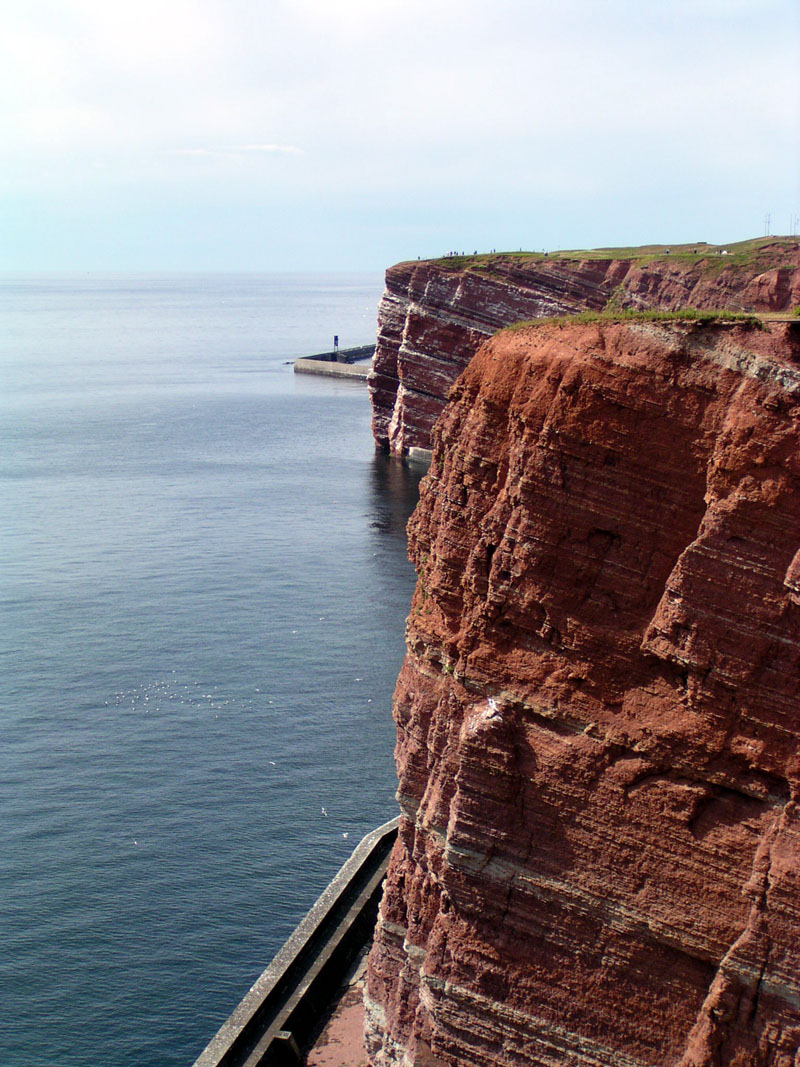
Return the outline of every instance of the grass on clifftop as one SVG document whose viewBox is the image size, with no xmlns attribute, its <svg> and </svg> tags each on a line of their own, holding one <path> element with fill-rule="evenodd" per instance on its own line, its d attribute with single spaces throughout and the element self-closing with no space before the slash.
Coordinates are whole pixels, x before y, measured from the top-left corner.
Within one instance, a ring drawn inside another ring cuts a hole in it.
<svg viewBox="0 0 800 1067">
<path fill-rule="evenodd" d="M 537 318 L 521 321 L 504 328 L 510 331 L 515 331 L 531 327 L 550 326 L 562 327 L 571 325 L 632 323 L 645 322 L 667 323 L 672 322 L 687 322 L 703 326 L 733 323 L 752 329 L 764 330 L 764 323 L 758 316 L 726 310 L 710 310 L 690 308 L 685 308 L 673 311 L 609 309 L 602 311 L 586 311 L 567 316 L 544 318 Z"/>
<path fill-rule="evenodd" d="M 781 265 L 774 256 L 785 249 L 800 247 L 800 238 L 769 236 L 721 245 L 710 245 L 704 242 L 678 245 L 647 245 L 632 247 L 605 248 L 543 252 L 518 251 L 446 256 L 428 261 L 448 270 L 471 270 L 491 272 L 493 266 L 499 262 L 524 264 L 541 261 L 569 262 L 623 260 L 635 261 L 640 266 L 651 262 L 666 263 L 677 261 L 681 263 L 702 264 L 708 271 L 719 271 L 726 268 L 776 267 Z"/>
</svg>

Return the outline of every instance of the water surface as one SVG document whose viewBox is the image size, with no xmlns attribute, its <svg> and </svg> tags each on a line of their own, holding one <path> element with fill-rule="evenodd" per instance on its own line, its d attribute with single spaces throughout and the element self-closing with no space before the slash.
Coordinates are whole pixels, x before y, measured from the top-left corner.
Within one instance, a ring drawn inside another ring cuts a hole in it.
<svg viewBox="0 0 800 1067">
<path fill-rule="evenodd" d="M 0 1058 L 5 1067 L 190 1064 L 366 831 L 395 814 L 391 695 L 403 652 L 403 628 L 413 582 L 403 527 L 416 498 L 418 473 L 374 454 L 365 386 L 294 375 L 285 361 L 326 348 L 336 332 L 344 346 L 372 341 L 381 279 L 369 276 L 6 276 L 0 291 L 0 434 L 2 665 L 0 705 Z"/>
</svg>

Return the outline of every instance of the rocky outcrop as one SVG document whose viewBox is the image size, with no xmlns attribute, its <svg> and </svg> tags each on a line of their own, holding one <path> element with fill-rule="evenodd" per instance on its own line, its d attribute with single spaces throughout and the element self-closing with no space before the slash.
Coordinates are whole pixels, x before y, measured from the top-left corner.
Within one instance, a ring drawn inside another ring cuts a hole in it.
<svg viewBox="0 0 800 1067">
<path fill-rule="evenodd" d="M 757 329 L 672 323 L 535 327 L 501 333 L 484 345 L 456 386 L 435 433 L 435 455 L 409 535 L 418 578 L 395 705 L 401 822 L 370 960 L 366 1003 L 370 1064 L 424 1067 L 796 1067 L 800 1062 L 800 409 L 800 332 L 790 324 Z"/>
<path fill-rule="evenodd" d="M 387 272 L 385 293 L 379 306 L 377 347 L 370 377 L 374 437 L 379 447 L 402 456 L 412 447 L 430 448 L 432 428 L 455 381 L 485 339 L 502 327 L 525 319 L 568 314 L 585 309 L 602 310 L 611 300 L 623 308 L 723 308 L 763 312 L 788 311 L 800 303 L 800 243 L 795 239 L 749 242 L 748 251 L 729 256 L 712 249 L 660 255 L 639 253 L 630 257 L 582 258 L 562 253 L 550 257 L 502 255 L 399 264 Z"/>
</svg>

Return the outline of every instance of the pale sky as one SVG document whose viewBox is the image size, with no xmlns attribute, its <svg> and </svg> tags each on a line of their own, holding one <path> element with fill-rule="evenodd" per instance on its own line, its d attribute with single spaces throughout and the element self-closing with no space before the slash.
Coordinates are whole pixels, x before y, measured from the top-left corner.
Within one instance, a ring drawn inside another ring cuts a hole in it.
<svg viewBox="0 0 800 1067">
<path fill-rule="evenodd" d="M 379 270 L 399 260 L 463 250 L 568 248 L 687 241 L 729 242 L 764 234 L 767 212 L 772 233 L 788 234 L 800 212 L 800 4 L 795 0 L 200 0 L 3 0 L 0 41 L 0 270 L 132 269 Z"/>
</svg>

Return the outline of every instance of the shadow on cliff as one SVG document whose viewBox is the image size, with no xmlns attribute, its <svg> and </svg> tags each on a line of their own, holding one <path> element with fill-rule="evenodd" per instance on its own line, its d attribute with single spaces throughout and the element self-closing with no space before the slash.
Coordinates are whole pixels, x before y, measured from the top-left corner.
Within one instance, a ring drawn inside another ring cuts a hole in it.
<svg viewBox="0 0 800 1067">
<path fill-rule="evenodd" d="M 378 532 L 406 539 L 406 525 L 419 500 L 419 484 L 428 471 L 424 467 L 406 463 L 384 453 L 376 453 L 371 466 L 371 505 L 370 528 Z"/>
</svg>

